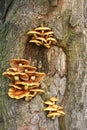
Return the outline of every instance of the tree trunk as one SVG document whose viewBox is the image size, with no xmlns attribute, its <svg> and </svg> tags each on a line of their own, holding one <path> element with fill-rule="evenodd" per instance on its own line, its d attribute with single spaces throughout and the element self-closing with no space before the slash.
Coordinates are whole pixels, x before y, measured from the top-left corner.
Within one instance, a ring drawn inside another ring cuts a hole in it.
<svg viewBox="0 0 87 130">
<path fill-rule="evenodd" d="M 8 1 L 1 0 L 0 7 L 0 56 L 0 98 L 0 130 L 86 130 L 87 128 L 87 85 L 86 81 L 87 77 L 87 20 L 87 0 L 58 0 L 60 1 L 54 0 L 55 1 L 49 0 L 9 0 Z M 31 65 L 37 67 L 37 71 L 44 72 L 46 73 L 46 77 L 41 83 L 41 87 L 45 90 L 45 94 L 39 95 L 32 99 L 31 101 L 27 102 L 22 99 L 20 100 L 16 100 L 9 98 L 7 94 L 8 90 L 9 80 L 1 75 L 9 66 L 9 61 L 14 58 L 24 58 L 30 61 Z M 57 39 L 57 45 L 53 46 L 49 49 L 43 47 L 39 47 L 34 44 L 30 44 L 28 41 L 27 31 L 32 30 L 37 27 L 42 25 L 49 27 L 53 30 L 55 38 Z M 57 118 L 54 120 L 47 118 L 46 114 L 43 110 L 44 106 L 44 101 L 52 96 L 56 96 L 60 99 L 60 104 L 63 105 L 66 115 L 63 117 Z"/>
</svg>

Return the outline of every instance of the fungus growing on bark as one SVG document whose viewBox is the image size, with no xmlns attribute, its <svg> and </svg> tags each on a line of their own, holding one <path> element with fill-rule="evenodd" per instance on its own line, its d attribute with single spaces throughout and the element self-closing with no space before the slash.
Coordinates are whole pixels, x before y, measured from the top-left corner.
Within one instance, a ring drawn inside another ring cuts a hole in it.
<svg viewBox="0 0 87 130">
<path fill-rule="evenodd" d="M 50 99 L 44 102 L 47 106 L 47 107 L 42 110 L 44 111 L 48 111 L 47 117 L 50 117 L 51 119 L 55 119 L 56 115 L 58 117 L 66 115 L 65 114 L 64 110 L 63 112 L 63 107 L 55 104 L 56 100 L 57 101 L 59 100 L 55 97 L 51 97 Z"/>
<path fill-rule="evenodd" d="M 37 72 L 36 71 L 36 67 L 30 66 L 29 61 L 28 61 L 24 59 L 14 59 L 10 61 L 10 65 L 11 67 L 7 69 L 7 71 L 2 74 L 4 75 L 11 79 L 12 81 L 9 85 L 10 89 L 9 87 L 8 93 L 9 97 L 17 99 L 25 98 L 26 101 L 28 101 L 34 97 L 38 94 L 40 93 L 44 93 L 44 90 L 40 89 L 40 82 L 45 75 L 45 73 Z"/>
<path fill-rule="evenodd" d="M 40 27 L 33 29 L 35 30 L 29 31 L 26 33 L 30 36 L 31 34 L 32 37 L 30 41 L 28 42 L 33 43 L 34 43 L 38 46 L 42 46 L 42 45 L 46 47 L 46 48 L 50 48 L 51 44 L 56 44 L 57 42 L 57 41 L 53 36 L 54 33 L 53 32 L 50 28 L 42 26 Z"/>
</svg>

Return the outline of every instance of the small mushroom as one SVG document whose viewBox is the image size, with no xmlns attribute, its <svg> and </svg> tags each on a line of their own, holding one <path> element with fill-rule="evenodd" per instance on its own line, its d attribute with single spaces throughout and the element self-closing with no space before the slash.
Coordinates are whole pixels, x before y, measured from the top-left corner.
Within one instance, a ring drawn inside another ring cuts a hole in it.
<svg viewBox="0 0 87 130">
<path fill-rule="evenodd" d="M 53 31 L 47 31 L 49 32 L 45 32 L 44 35 L 45 36 L 46 35 L 50 35 L 54 34 Z"/>
<path fill-rule="evenodd" d="M 47 38 L 47 41 L 50 41 L 54 43 L 54 44 L 58 41 L 54 38 L 51 37 Z"/>
<path fill-rule="evenodd" d="M 47 30 L 52 30 L 50 28 L 41 26 L 42 27 L 35 28 L 35 30 L 41 31 L 42 30 L 46 31 Z"/>
<path fill-rule="evenodd" d="M 48 100 L 44 102 L 46 105 L 53 105 L 54 103 Z"/>
<path fill-rule="evenodd" d="M 34 30 L 27 32 L 28 35 L 32 34 L 30 35 L 34 34 L 41 35 L 41 33 L 37 31 L 35 31 Z"/>
<path fill-rule="evenodd" d="M 51 101 L 54 103 L 59 100 L 55 97 L 51 97 L 50 100 Z"/>
<path fill-rule="evenodd" d="M 17 68 L 23 65 L 29 65 L 30 64 L 28 60 L 22 59 L 12 59 L 10 62 L 10 66 L 14 68 Z"/>
<path fill-rule="evenodd" d="M 49 112 L 53 111 L 57 111 L 57 108 L 51 107 L 53 106 L 49 106 L 43 109 L 45 111 L 51 111 Z"/>
<path fill-rule="evenodd" d="M 24 87 L 28 86 L 26 87 L 31 88 L 38 87 L 39 85 L 39 83 L 38 82 L 34 83 L 25 82 L 21 81 L 23 82 L 20 81 L 18 81 L 14 84 L 19 85 L 23 85 Z"/>
<path fill-rule="evenodd" d="M 42 43 L 42 42 L 38 40 L 31 40 L 28 42 L 32 43 L 36 43 L 39 47 Z"/>
<path fill-rule="evenodd" d="M 47 117 L 51 117 L 51 119 L 55 119 L 56 116 L 60 117 L 62 115 L 60 113 L 56 112 L 50 112 L 52 113 L 48 113 Z"/>
<path fill-rule="evenodd" d="M 37 37 L 37 40 L 40 40 L 42 43 L 43 45 L 43 42 L 47 43 L 46 39 L 42 37 Z"/>
</svg>

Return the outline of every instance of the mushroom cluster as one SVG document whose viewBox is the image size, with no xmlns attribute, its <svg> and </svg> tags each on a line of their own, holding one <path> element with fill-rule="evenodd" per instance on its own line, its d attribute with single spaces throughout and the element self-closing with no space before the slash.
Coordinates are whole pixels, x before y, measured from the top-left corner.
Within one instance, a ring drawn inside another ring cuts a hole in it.
<svg viewBox="0 0 87 130">
<path fill-rule="evenodd" d="M 28 101 L 32 99 L 34 97 L 39 93 L 44 93 L 44 90 L 40 89 L 40 82 L 45 75 L 45 73 L 37 72 L 36 71 L 36 67 L 30 66 L 30 64 L 28 60 L 22 59 L 13 59 L 10 61 L 10 65 L 11 67 L 7 69 L 7 71 L 2 74 L 8 77 L 8 78 L 12 80 L 12 81 L 9 85 L 10 87 L 8 91 L 8 93 L 9 97 L 17 99 L 25 98 L 26 101 Z"/>
<path fill-rule="evenodd" d="M 59 105 L 56 105 L 56 101 L 57 101 L 59 100 L 55 97 L 51 97 L 50 99 L 44 102 L 47 106 L 47 107 L 42 110 L 44 111 L 48 111 L 47 117 L 48 117 L 54 120 L 56 116 L 58 117 L 66 115 L 65 114 L 64 110 L 63 112 L 63 107 Z"/>
<path fill-rule="evenodd" d="M 30 41 L 28 42 L 33 43 L 34 43 L 38 46 L 42 46 L 42 45 L 48 48 L 50 48 L 51 44 L 56 44 L 57 42 L 57 40 L 53 37 L 53 33 L 54 34 L 52 30 L 48 27 L 40 26 L 42 27 L 35 28 L 34 30 L 27 32 L 27 34 L 32 36 Z"/>
</svg>

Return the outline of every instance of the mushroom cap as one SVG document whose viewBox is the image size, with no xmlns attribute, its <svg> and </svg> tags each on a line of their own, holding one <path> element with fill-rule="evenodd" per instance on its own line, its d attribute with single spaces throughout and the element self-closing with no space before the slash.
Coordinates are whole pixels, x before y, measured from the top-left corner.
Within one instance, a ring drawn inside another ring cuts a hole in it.
<svg viewBox="0 0 87 130">
<path fill-rule="evenodd" d="M 3 75 L 4 75 L 11 79 L 14 79 L 14 76 L 17 76 L 18 72 L 12 72 L 6 71 L 8 72 L 4 72 Z"/>
<path fill-rule="evenodd" d="M 53 97 L 50 98 L 50 100 L 54 102 L 54 101 L 58 101 L 58 99 L 57 98 L 53 96 Z"/>
<path fill-rule="evenodd" d="M 52 112 L 48 113 L 47 117 L 57 116 L 60 117 L 62 115 L 60 113 L 56 112 Z"/>
<path fill-rule="evenodd" d="M 54 34 L 53 31 L 47 31 L 49 32 L 45 32 L 44 35 L 45 36 L 46 35 L 50 35 Z"/>
<path fill-rule="evenodd" d="M 19 90 L 12 87 L 10 89 L 9 87 L 8 93 L 9 97 L 13 98 L 18 99 L 22 98 L 28 95 L 29 95 L 29 91 L 27 90 Z"/>
<path fill-rule="evenodd" d="M 9 86 L 14 88 L 22 90 L 21 89 L 23 88 L 14 84 L 16 83 L 12 82 L 9 84 Z"/>
<path fill-rule="evenodd" d="M 62 110 L 64 108 L 62 106 L 58 106 L 58 110 Z"/>
<path fill-rule="evenodd" d="M 10 62 L 10 66 L 14 68 L 18 68 L 20 66 L 25 65 L 29 65 L 30 64 L 28 60 L 24 59 L 12 59 Z"/>
<path fill-rule="evenodd" d="M 31 92 L 37 92 L 44 93 L 45 91 L 41 89 L 35 88 L 34 88 L 29 91 Z"/>
<path fill-rule="evenodd" d="M 15 79 L 19 80 L 19 78 L 23 80 L 27 81 L 29 77 L 28 76 L 26 73 L 15 72 L 11 72 L 7 71 L 8 72 L 4 72 L 3 75 L 4 75 L 11 79 L 13 79 L 17 80 Z"/>
<path fill-rule="evenodd" d="M 49 37 L 48 36 L 47 41 L 51 41 L 52 43 L 56 43 L 58 41 L 56 39 L 52 37 Z"/>
<path fill-rule="evenodd" d="M 27 76 L 32 76 L 30 77 L 35 76 L 35 78 L 34 82 L 40 82 L 45 75 L 45 73 L 35 72 L 27 72 L 25 73 L 29 75 Z M 32 80 L 32 79 L 33 78 L 29 79 Z"/>
<path fill-rule="evenodd" d="M 65 115 L 65 112 L 61 110 L 58 110 L 56 111 L 62 115 Z"/>
<path fill-rule="evenodd" d="M 38 40 L 34 39 L 33 39 L 28 42 L 32 43 L 36 43 L 38 45 L 42 44 L 42 42 Z"/>
<path fill-rule="evenodd" d="M 53 105 L 54 103 L 48 100 L 44 102 L 45 104 L 49 105 Z"/>
<path fill-rule="evenodd" d="M 43 45 L 47 48 L 50 48 L 50 46 L 48 43 L 46 44 Z"/>
<path fill-rule="evenodd" d="M 57 108 L 56 108 L 49 106 L 43 109 L 45 111 L 57 111 Z"/>
<path fill-rule="evenodd" d="M 9 68 L 8 67 L 7 72 L 17 72 L 18 71 L 17 68 Z"/>
<path fill-rule="evenodd" d="M 25 72 L 25 74 L 28 70 L 28 72 L 31 71 L 29 72 L 34 71 L 32 72 L 36 71 L 37 68 L 29 65 L 22 65 L 24 66 L 20 66 L 18 70 L 21 72 Z"/>
<path fill-rule="evenodd" d="M 25 85 L 23 86 L 33 87 L 31 88 L 35 87 L 38 87 L 39 85 L 39 83 L 38 82 L 32 83 L 20 81 L 18 81 L 14 84 L 19 85 L 23 85 L 21 86 Z"/>
<path fill-rule="evenodd" d="M 46 43 L 47 42 L 45 38 L 43 37 L 37 37 L 36 39 Z"/>
<path fill-rule="evenodd" d="M 32 31 L 28 31 L 27 34 L 30 35 L 34 34 L 41 35 L 41 33 L 37 31 L 33 30 Z"/>
<path fill-rule="evenodd" d="M 52 30 L 50 28 L 41 26 L 42 27 L 38 27 L 34 29 L 39 31 L 40 29 L 40 31 L 45 30 L 43 31 L 48 30 Z"/>
</svg>

